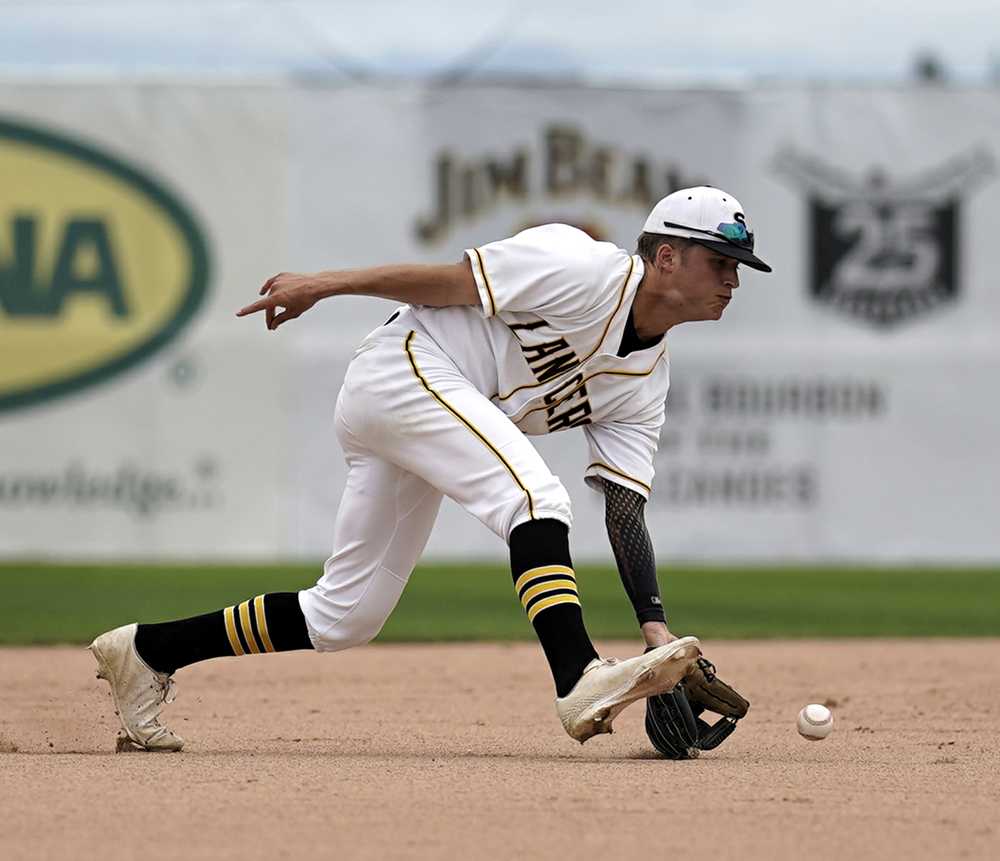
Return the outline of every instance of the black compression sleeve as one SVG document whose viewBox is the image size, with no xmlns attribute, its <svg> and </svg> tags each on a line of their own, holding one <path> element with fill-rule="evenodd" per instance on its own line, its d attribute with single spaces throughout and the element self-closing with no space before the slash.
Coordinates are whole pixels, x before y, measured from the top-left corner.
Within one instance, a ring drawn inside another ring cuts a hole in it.
<svg viewBox="0 0 1000 861">
<path fill-rule="evenodd" d="M 657 580 L 654 553 L 644 518 L 645 500 L 641 494 L 605 479 L 603 483 L 606 509 L 605 513 L 607 530 L 624 588 L 634 608 L 640 624 L 651 621 L 666 622 Z"/>
</svg>

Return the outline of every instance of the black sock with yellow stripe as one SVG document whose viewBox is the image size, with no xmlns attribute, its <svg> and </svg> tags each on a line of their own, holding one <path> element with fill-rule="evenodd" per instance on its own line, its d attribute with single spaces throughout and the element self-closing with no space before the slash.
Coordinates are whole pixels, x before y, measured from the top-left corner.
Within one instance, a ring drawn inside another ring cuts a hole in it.
<svg viewBox="0 0 1000 861">
<path fill-rule="evenodd" d="M 155 671 L 171 674 L 180 668 L 196 662 L 216 657 L 313 648 L 307 630 L 296 592 L 262 594 L 225 609 L 185 619 L 161 623 L 139 624 L 136 635 L 136 649 L 140 657 Z"/>
<path fill-rule="evenodd" d="M 568 527 L 555 519 L 539 519 L 522 524 L 512 530 L 509 541 L 512 573 L 517 594 L 538 637 L 551 669 L 558 698 L 567 695 L 579 679 L 584 669 L 597 655 L 584 626 L 581 606 L 569 552 Z"/>
</svg>

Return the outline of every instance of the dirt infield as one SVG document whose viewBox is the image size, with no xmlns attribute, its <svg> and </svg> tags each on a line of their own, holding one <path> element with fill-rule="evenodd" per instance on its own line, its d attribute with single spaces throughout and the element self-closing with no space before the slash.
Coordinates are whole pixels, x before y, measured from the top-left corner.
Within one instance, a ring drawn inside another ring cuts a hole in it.
<svg viewBox="0 0 1000 861">
<path fill-rule="evenodd" d="M 94 679 L 90 655 L 80 648 L 0 649 L 0 859 L 74 858 L 385 858 L 730 857 L 744 859 L 1000 858 L 1000 641 L 707 642 L 705 652 L 752 701 L 751 713 L 723 748 L 696 761 L 674 763 L 655 758 L 642 730 L 639 706 L 618 717 L 616 735 L 599 737 L 580 747 L 564 735 L 554 713 L 546 667 L 533 645 L 375 646 L 340 655 L 288 654 L 216 661 L 182 670 L 177 676 L 179 697 L 165 715 L 189 744 L 183 754 L 114 754 L 116 724 L 105 684 Z M 837 726 L 829 740 L 811 744 L 795 734 L 798 707 L 813 700 L 832 704 Z M 604 653 L 628 656 L 634 646 L 605 643 Z"/>
</svg>

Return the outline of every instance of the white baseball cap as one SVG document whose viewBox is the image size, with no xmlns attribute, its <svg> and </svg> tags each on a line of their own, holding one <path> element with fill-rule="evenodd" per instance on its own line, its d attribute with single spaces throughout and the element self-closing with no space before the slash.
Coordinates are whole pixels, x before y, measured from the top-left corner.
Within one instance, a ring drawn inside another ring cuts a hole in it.
<svg viewBox="0 0 1000 861">
<path fill-rule="evenodd" d="M 737 199 L 722 190 L 708 186 L 699 186 L 676 191 L 659 201 L 652 209 L 643 228 L 643 232 L 688 238 L 721 254 L 735 259 L 754 269 L 764 272 L 771 272 L 772 268 L 753 253 L 754 236 L 742 206 Z"/>
</svg>

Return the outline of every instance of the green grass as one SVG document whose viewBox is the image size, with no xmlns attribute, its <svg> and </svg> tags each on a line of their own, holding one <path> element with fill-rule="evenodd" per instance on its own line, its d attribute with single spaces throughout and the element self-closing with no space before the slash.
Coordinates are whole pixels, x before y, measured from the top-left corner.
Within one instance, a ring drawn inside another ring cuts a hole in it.
<svg viewBox="0 0 1000 861">
<path fill-rule="evenodd" d="M 709 638 L 753 638 L 874 636 L 1000 636 L 1000 569 L 716 568 L 661 568 L 660 579 L 673 630 Z M 209 611 L 267 591 L 289 591 L 313 585 L 319 565 L 59 565 L 32 563 L 1 563 L 0 576 L 0 644 L 84 643 L 102 630 L 130 621 L 157 621 Z M 509 573 L 502 565 L 454 564 L 419 567 L 379 640 L 384 641 L 481 640 L 531 639 L 532 632 L 514 597 Z M 578 573 L 586 621 L 594 638 L 634 637 L 635 620 L 614 569 L 583 566 Z"/>
</svg>

